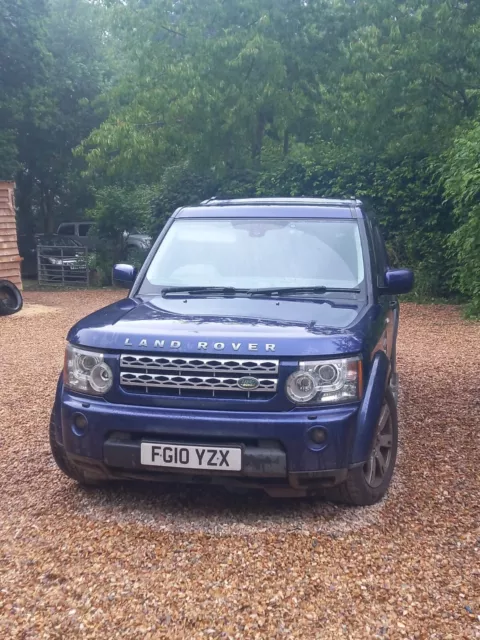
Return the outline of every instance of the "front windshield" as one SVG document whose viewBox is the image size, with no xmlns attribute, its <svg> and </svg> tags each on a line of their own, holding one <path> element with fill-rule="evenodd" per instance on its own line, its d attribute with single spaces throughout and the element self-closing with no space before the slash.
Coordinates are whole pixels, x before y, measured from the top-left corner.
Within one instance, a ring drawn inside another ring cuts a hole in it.
<svg viewBox="0 0 480 640">
<path fill-rule="evenodd" d="M 317 219 L 176 219 L 169 229 L 150 265 L 139 293 L 154 293 L 165 287 L 196 286 L 232 287 L 242 289 L 285 287 L 305 287 L 320 286 L 351 289 L 359 287 L 364 280 L 364 271 L 361 240 L 357 220 Z"/>
</svg>

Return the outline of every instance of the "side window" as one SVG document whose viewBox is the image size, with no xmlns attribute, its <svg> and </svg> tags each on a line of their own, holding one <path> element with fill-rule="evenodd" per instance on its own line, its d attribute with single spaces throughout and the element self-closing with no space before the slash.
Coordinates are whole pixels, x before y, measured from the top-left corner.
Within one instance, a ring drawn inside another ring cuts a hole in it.
<svg viewBox="0 0 480 640">
<path fill-rule="evenodd" d="M 71 236 L 75 235 L 75 225 L 73 224 L 61 224 L 58 230 L 58 234 L 60 235 Z"/>
<path fill-rule="evenodd" d="M 90 230 L 93 225 L 90 223 L 83 223 L 79 224 L 79 237 L 83 237 L 87 236 Z"/>
</svg>

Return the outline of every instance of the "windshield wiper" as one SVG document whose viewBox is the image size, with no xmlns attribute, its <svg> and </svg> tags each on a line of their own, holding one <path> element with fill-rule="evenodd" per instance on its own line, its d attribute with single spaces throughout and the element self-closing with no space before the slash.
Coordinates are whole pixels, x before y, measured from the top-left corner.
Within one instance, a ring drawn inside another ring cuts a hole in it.
<svg viewBox="0 0 480 640">
<path fill-rule="evenodd" d="M 234 296 L 243 293 L 247 293 L 248 289 L 238 289 L 234 287 L 206 286 L 173 286 L 171 287 L 164 287 L 161 292 L 163 297 L 173 294 L 201 295 L 205 294 L 207 295 Z"/>
<path fill-rule="evenodd" d="M 161 292 L 163 297 L 167 297 L 171 295 L 188 295 L 192 296 L 199 295 L 212 295 L 225 296 L 248 295 L 249 297 L 258 296 L 290 295 L 298 293 L 301 294 L 310 294 L 341 293 L 345 292 L 354 293 L 359 293 L 361 289 L 355 288 L 333 288 L 322 286 L 298 287 L 280 287 L 268 288 L 246 289 L 232 287 L 210 286 L 173 286 L 169 287 L 164 287 Z"/>
<path fill-rule="evenodd" d="M 333 293 L 341 293 L 345 292 L 354 293 L 360 293 L 360 289 L 356 288 L 337 288 L 322 286 L 310 286 L 308 287 L 283 287 L 267 288 L 251 289 L 247 292 L 249 296 L 264 295 L 287 295 L 299 293 L 301 294 L 306 293 L 318 294 Z"/>
</svg>

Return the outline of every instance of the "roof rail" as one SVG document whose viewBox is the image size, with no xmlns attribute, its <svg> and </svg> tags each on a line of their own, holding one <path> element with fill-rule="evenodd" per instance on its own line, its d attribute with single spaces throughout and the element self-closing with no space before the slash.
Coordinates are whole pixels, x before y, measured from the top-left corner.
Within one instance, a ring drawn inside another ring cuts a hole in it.
<svg viewBox="0 0 480 640">
<path fill-rule="evenodd" d="M 355 198 L 349 199 L 339 199 L 317 198 L 308 197 L 300 196 L 302 197 L 272 198 L 253 198 L 217 200 L 215 196 L 202 202 L 200 206 L 233 206 L 256 205 L 301 205 L 324 206 L 343 206 L 362 205 L 361 201 Z"/>
<path fill-rule="evenodd" d="M 216 196 L 213 196 L 205 200 L 200 203 L 202 206 L 211 204 L 212 203 L 216 200 Z"/>
</svg>

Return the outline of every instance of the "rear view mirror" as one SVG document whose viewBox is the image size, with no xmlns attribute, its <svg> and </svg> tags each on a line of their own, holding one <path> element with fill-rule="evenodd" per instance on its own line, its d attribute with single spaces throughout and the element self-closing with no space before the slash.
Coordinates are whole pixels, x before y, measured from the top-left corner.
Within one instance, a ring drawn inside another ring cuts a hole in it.
<svg viewBox="0 0 480 640">
<path fill-rule="evenodd" d="M 112 271 L 112 276 L 113 284 L 119 286 L 130 288 L 135 280 L 137 274 L 137 270 L 134 266 L 126 264 L 115 264 Z"/>
<path fill-rule="evenodd" d="M 385 274 L 385 281 L 384 292 L 393 295 L 409 293 L 413 289 L 414 281 L 414 275 L 412 271 L 408 269 L 397 269 L 393 270 L 388 270 Z"/>
</svg>

